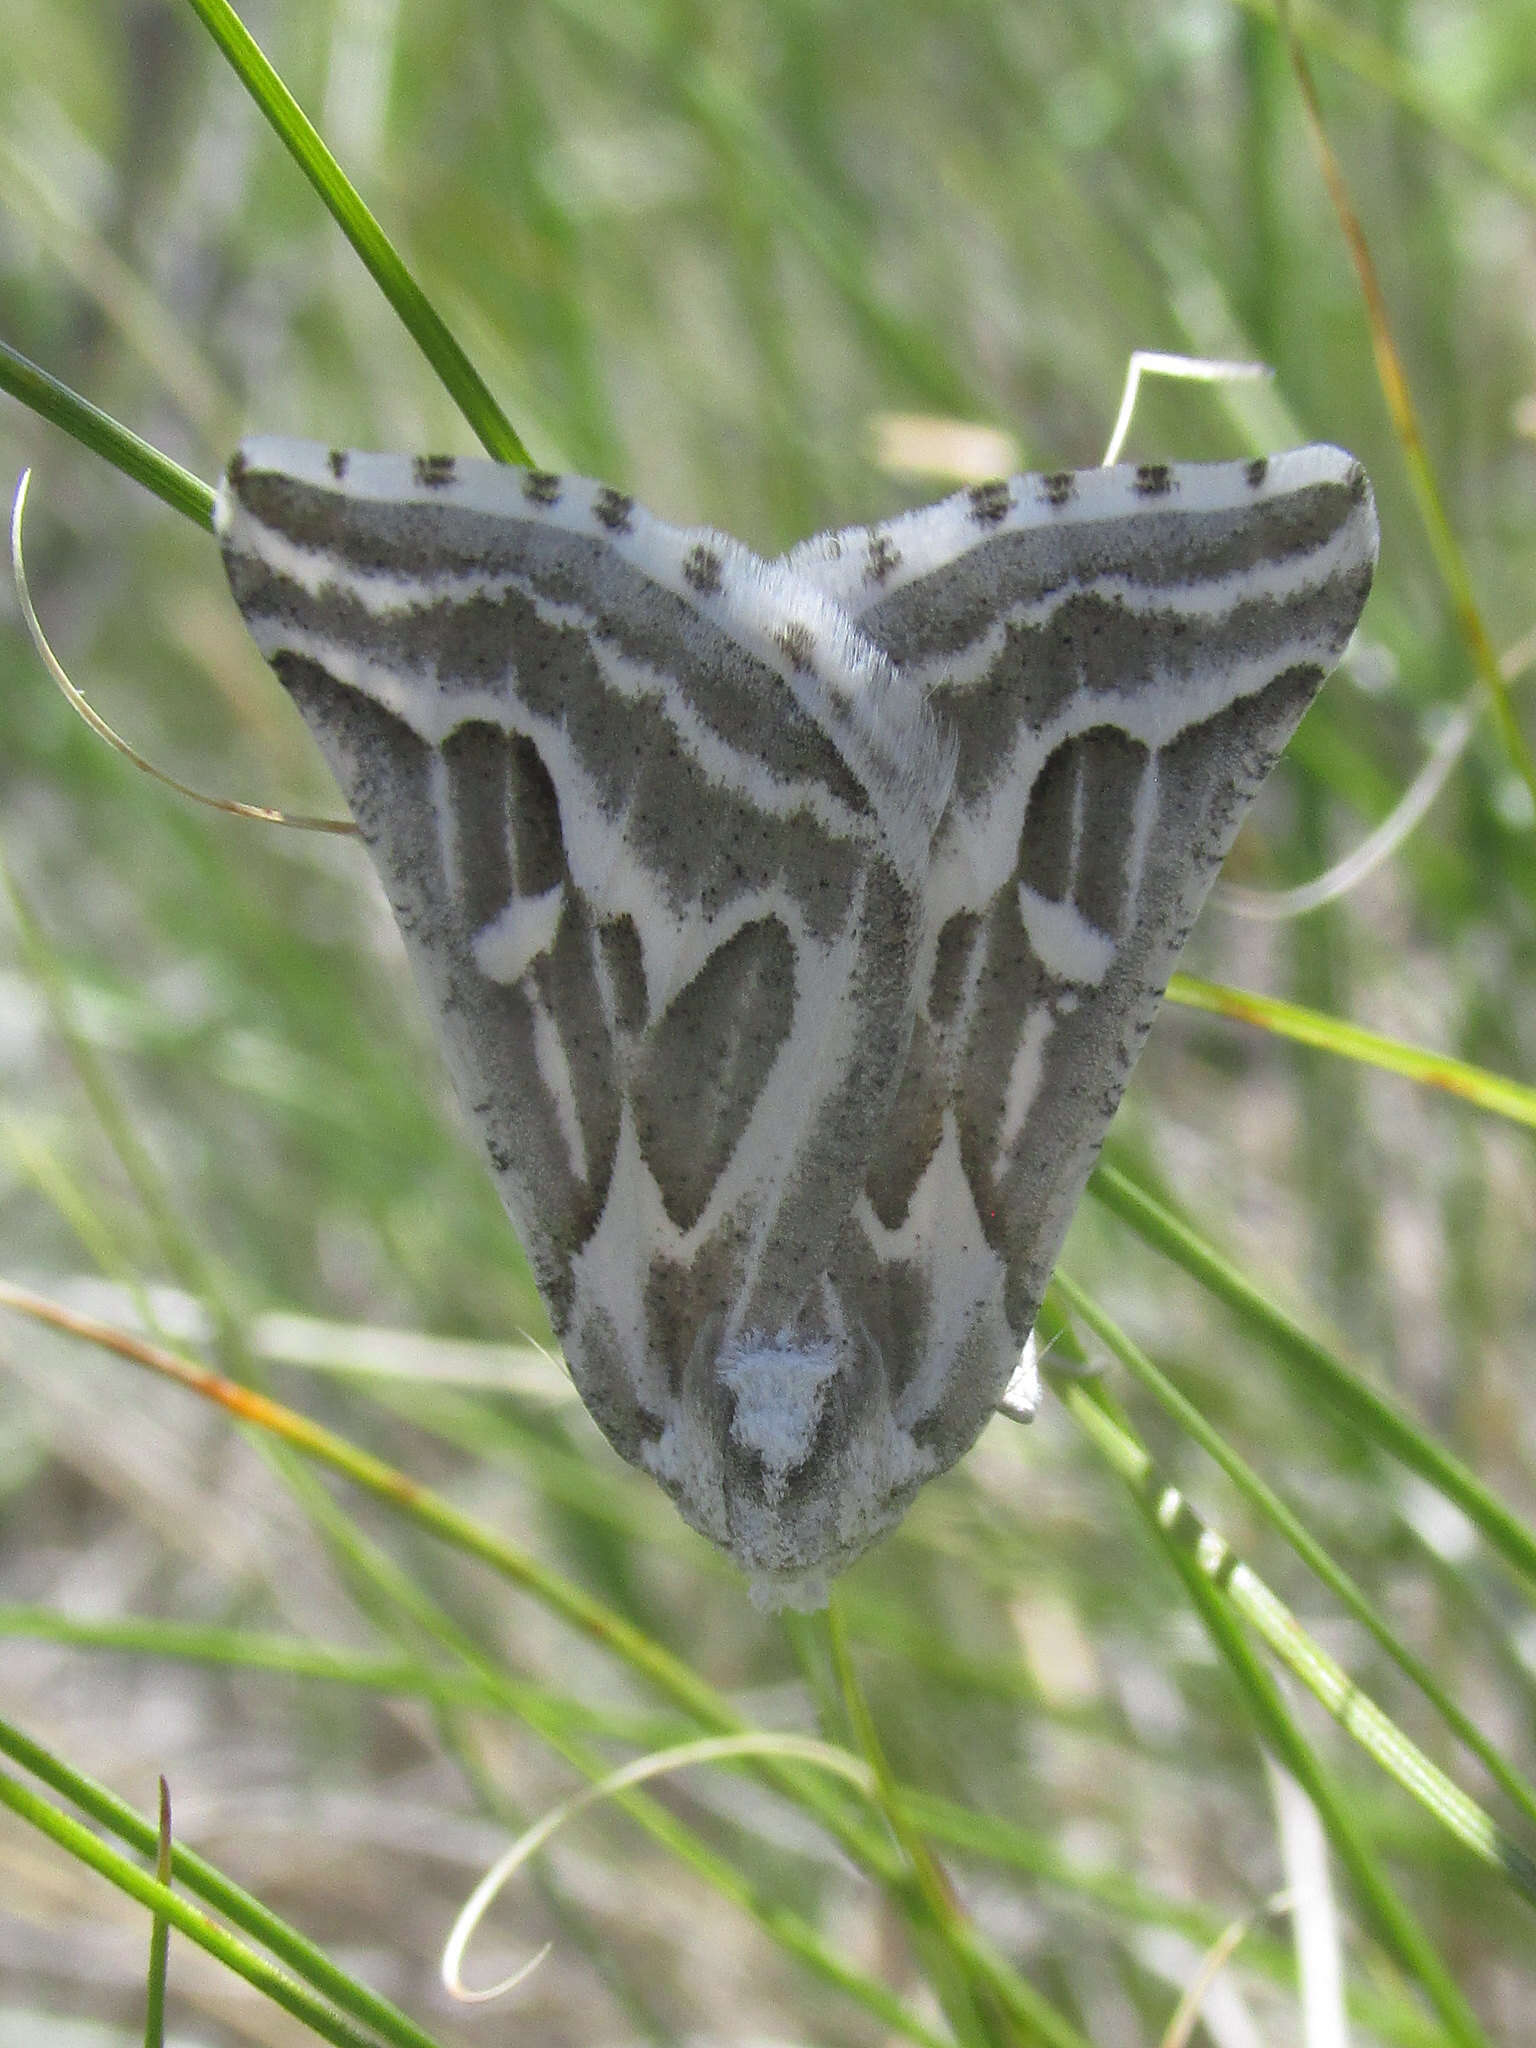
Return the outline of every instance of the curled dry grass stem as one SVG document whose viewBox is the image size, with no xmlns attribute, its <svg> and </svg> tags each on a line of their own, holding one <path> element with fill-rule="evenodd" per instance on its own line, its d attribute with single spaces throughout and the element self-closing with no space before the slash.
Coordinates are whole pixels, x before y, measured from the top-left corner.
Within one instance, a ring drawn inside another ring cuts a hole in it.
<svg viewBox="0 0 1536 2048">
<path fill-rule="evenodd" d="M 1352 850 L 1306 883 L 1284 888 L 1260 889 L 1219 881 L 1210 900 L 1232 914 L 1275 923 L 1302 916 L 1350 893 L 1399 851 L 1429 812 L 1469 744 L 1476 727 L 1482 690 L 1475 685 L 1449 715 L 1417 773 L 1385 816 Z M 1536 662 L 1536 628 L 1530 628 L 1500 656 L 1500 671 L 1507 684 L 1513 684 Z"/>
<path fill-rule="evenodd" d="M 486 1914 L 512 1876 L 566 1824 L 585 1809 L 657 1777 L 702 1764 L 754 1756 L 779 1756 L 831 1772 L 856 1785 L 874 1804 L 876 1788 L 870 1767 L 848 1752 L 814 1738 L 755 1731 L 734 1736 L 704 1738 L 652 1753 L 622 1766 L 556 1806 L 521 1834 L 487 1871 L 461 1908 L 442 1953 L 440 1972 L 444 1986 L 457 2001 L 473 2004 L 489 2002 L 508 1994 L 537 1968 L 550 1948 L 548 1944 L 517 1969 L 491 1985 L 474 1990 L 464 1984 L 462 1971 L 468 1947 Z"/>
<path fill-rule="evenodd" d="M 1493 1092 L 1506 1085 L 1511 1089 L 1518 1089 L 1518 1083 L 1501 1084 L 1498 1077 L 1481 1076 L 1478 1069 L 1462 1068 L 1461 1063 L 1440 1061 L 1434 1054 L 1413 1054 L 1419 1060 L 1433 1063 L 1432 1067 L 1414 1072 L 1412 1077 L 1466 1095 L 1468 1099 L 1481 1101 L 1485 1107 L 1498 1107 L 1502 1113 L 1511 1115 L 1524 1122 L 1532 1121 L 1529 1101 L 1521 1102 L 1514 1098 L 1519 1106 L 1511 1106 L 1510 1102 L 1499 1103 L 1486 1099 L 1489 1091 L 1486 1085 L 1482 1085 L 1481 1090 L 1471 1085 L 1459 1085 L 1460 1081 L 1475 1077 L 1480 1084 L 1491 1083 Z M 1242 992 L 1217 990 L 1212 985 L 1189 984 L 1188 988 L 1197 988 L 1212 1000 L 1201 1001 L 1199 1005 L 1227 1015 L 1241 1016 L 1247 1021 L 1258 1023 L 1265 1029 L 1286 1030 L 1286 1035 L 1307 1038 L 1304 1028 L 1287 1029 L 1287 1022 L 1281 1020 L 1278 1013 L 1287 1006 L 1266 1006 L 1263 998 L 1247 998 Z M 1360 1034 L 1361 1040 L 1372 1040 L 1371 1044 L 1351 1051 L 1340 1042 L 1337 1032 L 1350 1028 L 1338 1026 L 1335 1020 L 1320 1018 L 1317 1013 L 1296 1011 L 1289 1023 L 1296 1024 L 1298 1020 L 1311 1020 L 1320 1034 L 1306 1040 L 1336 1051 L 1345 1051 L 1349 1057 L 1375 1060 L 1379 1064 L 1392 1064 L 1389 1060 L 1375 1058 L 1383 1049 L 1390 1046 L 1390 1041 L 1375 1041 L 1372 1034 Z M 225 36 L 238 26 L 230 9 L 222 4 L 222 0 L 191 0 L 199 14 L 223 43 L 232 61 L 240 62 L 234 45 L 225 41 Z M 380 1475 L 389 1473 L 389 1469 L 372 1460 L 366 1462 L 376 1468 L 372 1476 L 374 1481 L 379 1481 L 374 1490 L 386 1495 L 411 1512 L 417 1512 L 421 1505 L 432 1498 L 419 1489 L 414 1488 L 399 1474 L 392 1475 L 399 1483 L 399 1490 L 391 1491 L 380 1481 Z M 229 1390 L 238 1397 L 238 1404 L 232 1401 L 225 1404 L 238 1414 L 243 1407 L 247 1420 L 259 1420 L 264 1428 L 272 1426 L 272 1417 L 278 1412 L 276 1404 L 260 1402 L 260 1397 L 251 1395 L 247 1389 L 235 1387 Z M 341 1444 L 342 1440 L 329 1437 L 329 1433 L 314 1430 L 312 1425 L 303 1424 L 303 1418 L 295 1418 L 310 1434 L 310 1439 L 299 1446 L 317 1456 L 326 1455 L 320 1445 L 327 1442 L 332 1448 Z M 188 512 L 190 516 L 197 517 L 195 496 L 190 498 L 184 496 L 182 502 L 162 489 L 161 495 L 167 497 L 167 502 L 178 503 L 178 508 Z M 348 1476 L 365 1484 L 371 1484 L 370 1479 L 363 1479 L 355 1464 L 350 1467 L 334 1459 L 336 1469 L 348 1471 Z M 277 108 L 276 115 L 269 106 L 269 116 L 282 133 L 283 121 L 289 118 L 280 103 L 273 101 Z M 488 1552 L 477 1545 L 465 1545 L 495 1564 L 498 1569 L 506 1571 L 506 1559 L 489 1558 Z M 289 124 L 302 140 L 304 133 L 294 125 L 304 119 L 292 108 L 293 119 Z M 355 1459 L 366 1459 L 366 1454 L 354 1452 L 353 1447 L 341 1445 Z M 247 71 L 253 71 L 248 54 L 256 49 L 253 43 L 245 54 Z M 196 1387 L 198 1391 L 210 1397 L 210 1387 L 205 1383 Z M 255 1409 L 258 1403 L 269 1413 L 258 1416 Z M 90 1334 L 95 1338 L 101 1326 L 96 1326 L 96 1330 L 89 1333 L 81 1329 L 78 1334 Z M 1410 1068 L 1398 1065 L 1394 1071 L 1409 1072 Z M 318 147 L 318 137 L 314 137 L 312 128 L 308 133 Z M 1183 999 L 1192 1000 L 1187 988 L 1183 993 Z M 323 189 L 324 177 L 317 182 L 317 189 Z M 327 155 L 326 162 L 333 171 L 335 167 Z M 320 168 L 328 177 L 331 173 L 321 164 Z M 1529 1091 L 1519 1090 L 1519 1097 L 1527 1096 Z M 1514 737 L 1518 743 L 1520 737 L 1517 730 Z M 207 1375 L 208 1380 L 215 1379 L 215 1375 Z M 446 1529 L 440 1529 L 438 1533 L 447 1534 Z M 196 486 L 196 479 L 191 479 L 192 484 Z M 150 488 L 158 488 L 152 482 Z M 1412 1054 L 1414 1049 L 1405 1049 Z"/>
<path fill-rule="evenodd" d="M 1524 1124 L 1536 1126 L 1536 1088 L 1428 1049 L 1413 1047 L 1317 1011 L 1176 973 L 1167 989 L 1170 1001 L 1224 1015 L 1449 1092 Z M 55 418 L 86 445 L 211 530 L 214 495 L 206 486 L 0 342 L 0 384 L 47 417 Z M 73 709 L 97 735 L 148 774 L 196 802 L 243 817 L 334 834 L 355 835 L 353 820 L 311 817 L 208 795 L 180 782 L 144 758 L 97 714 L 55 657 L 31 602 L 22 556 L 22 527 L 30 470 L 19 479 L 11 527 L 13 573 L 24 618 L 40 659 Z M 1427 808 L 1443 779 L 1439 760 L 1460 752 L 1460 741 L 1437 750 L 1401 804 L 1347 864 L 1302 892 L 1280 892 L 1274 909 L 1256 892 L 1230 891 L 1236 910 L 1263 916 L 1298 914 L 1333 898 L 1397 846 Z M 1226 374 L 1259 366 L 1212 364 L 1203 367 Z M 1532 654 L 1527 640 L 1521 640 L 1518 666 L 1526 666 Z M 18 363 L 39 384 L 35 390 L 13 370 Z M 1512 674 L 1513 653 L 1501 665 L 1501 674 Z M 1127 377 L 1127 399 L 1133 399 L 1136 386 Z"/>
<path fill-rule="evenodd" d="M 92 732 L 144 773 L 183 796 L 207 808 L 255 821 L 338 835 L 356 836 L 357 828 L 353 820 L 312 817 L 207 794 L 175 778 L 142 755 L 100 716 L 68 675 L 49 642 L 33 604 L 25 568 L 23 544 L 24 517 L 32 472 L 29 467 L 20 474 L 13 502 L 10 537 L 13 580 L 25 624 L 39 658 L 69 705 Z"/>
<path fill-rule="evenodd" d="M 83 1338 L 173 1380 L 336 1470 L 528 1588 L 685 1701 L 718 1717 L 726 1709 L 692 1672 L 590 1597 L 458 1513 L 389 1464 L 268 1397 L 152 1344 L 0 1280 L 0 1304 L 59 1330 Z M 1223 1544 L 1219 1567 L 1229 1591 L 1240 1583 L 1247 1617 L 1320 1698 L 1396 1777 L 1419 1795 L 1460 1838 L 1536 1900 L 1536 1873 L 1522 1850 L 1505 1840 L 1486 1815 L 1439 1774 L 1309 1640 L 1261 1582 L 1227 1554 Z M 1151 1462 L 1138 1446 L 1125 1475 L 1150 1485 Z M 930 1867 L 929 1906 L 938 1912 L 946 1893 Z"/>
<path fill-rule="evenodd" d="M 207 1902 L 336 2006 L 353 2014 L 397 2048 L 436 2048 L 436 2042 L 398 2008 L 340 1970 L 319 1948 L 195 1853 L 178 1843 L 173 1850 L 173 1869 L 185 1888 Z M 889 2036 L 913 2042 L 915 2048 L 948 2048 L 948 2044 L 878 1978 L 861 1973 L 832 1950 L 802 1918 L 775 1900 L 761 1897 L 726 1864 L 705 1849 L 687 1857 L 687 1840 L 668 1814 L 641 1799 L 632 1810 L 658 1838 L 671 1844 L 787 1951 L 881 2022 Z M 156 1832 L 133 1808 L 0 1720 L 0 1755 L 7 1756 L 142 1854 L 154 1855 Z M 100 1847 L 109 1860 L 115 1855 L 93 1835 L 4 1775 L 0 1775 L 0 1804 L 10 1804 L 70 1849 L 78 1839 Z M 566 1744 L 563 1749 L 575 1766 L 595 1780 L 605 1774 L 578 1745 Z M 143 1885 L 152 1883 L 136 1864 L 128 1864 L 136 1881 L 121 1887 L 152 1908 L 160 1902 L 158 1893 L 145 1897 Z M 628 1804 L 637 1795 L 621 1791 L 613 1796 Z M 103 1870 L 101 1859 L 88 1855 L 80 1859 Z M 188 1932 L 184 1922 L 172 1914 L 173 1923 Z M 348 2032 L 342 2048 L 358 2038 Z M 339 2038 L 319 2027 L 324 2039 Z"/>
<path fill-rule="evenodd" d="M 1269 922 L 1289 921 L 1345 897 L 1391 860 L 1424 819 L 1464 753 L 1475 729 L 1480 692 L 1475 687 L 1450 716 L 1422 765 L 1389 813 L 1349 852 L 1308 882 L 1285 888 L 1263 889 L 1218 882 L 1211 898 L 1217 907 L 1233 915 Z"/>
</svg>

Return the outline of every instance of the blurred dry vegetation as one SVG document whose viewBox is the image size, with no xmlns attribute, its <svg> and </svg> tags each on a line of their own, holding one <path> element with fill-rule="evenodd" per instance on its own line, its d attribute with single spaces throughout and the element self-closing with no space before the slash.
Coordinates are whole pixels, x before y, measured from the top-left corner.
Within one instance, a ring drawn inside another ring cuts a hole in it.
<svg viewBox="0 0 1536 2048">
<path fill-rule="evenodd" d="M 714 522 L 764 550 L 937 495 L 904 416 L 1010 435 L 1019 467 L 1096 462 L 1133 347 L 1263 358 L 1272 386 L 1150 391 L 1129 453 L 1199 459 L 1316 437 L 1348 444 L 1373 471 L 1384 529 L 1383 570 L 1352 665 L 1329 686 L 1239 844 L 1230 873 L 1259 888 L 1317 873 L 1385 815 L 1472 680 L 1379 397 L 1362 311 L 1272 24 L 1257 5 L 891 0 L 250 0 L 243 13 L 546 467 L 603 476 L 670 518 Z M 0 1271 L 130 1322 L 148 1285 L 171 1332 L 202 1302 L 221 1362 L 243 1345 L 275 1393 L 390 1457 L 605 1599 L 769 1726 L 842 1728 L 816 1631 L 773 1623 L 569 1400 L 518 1250 L 456 1113 L 375 884 L 357 848 L 200 813 L 131 771 L 70 716 L 0 607 L 0 842 L 37 934 L 0 914 Z M 498 1912 L 476 1972 L 554 1939 L 554 1956 L 512 2007 L 457 2013 L 433 1977 L 448 1919 L 508 1830 L 577 1780 L 519 1717 L 427 1698 L 400 1671 L 465 1669 L 369 1563 L 374 1545 L 481 1659 L 525 1681 L 605 1755 L 656 1700 L 537 1605 L 338 1488 L 302 1487 L 223 1417 L 125 1365 L 7 1318 L 0 1359 L 0 1713 L 148 1810 L 165 1771 L 180 1832 L 450 2042 L 862 2041 L 886 2037 L 618 1814 L 588 1817 Z M 1030 1433 L 999 1423 L 844 1585 L 854 1653 L 893 1766 L 907 1781 L 1013 1824 L 1041 1867 L 945 1855 L 969 1911 L 1098 2048 L 1155 2042 L 1206 1941 L 1282 1881 L 1260 1752 L 1223 1671 L 1117 1484 L 1050 1400 Z M 363 446 L 471 450 L 471 436 L 316 201 L 178 0 L 5 0 L 0 67 L 0 333 L 208 479 L 250 429 Z M 1529 1132 L 1441 1094 L 1170 1007 L 1114 1128 L 1114 1155 L 1177 1202 L 1262 1285 L 1360 1361 L 1520 1514 L 1536 1515 L 1536 1175 Z M 1374 75 L 1313 49 L 1325 106 L 1383 274 L 1438 476 L 1500 648 L 1536 618 L 1536 5 L 1347 0 Z M 34 463 L 29 573 L 54 644 L 106 716 L 188 781 L 309 811 L 336 803 L 305 734 L 242 633 L 209 539 L 8 399 L 0 399 L 0 475 Z M 1536 1766 L 1536 1630 L 1522 1589 L 1447 1511 L 1319 1409 L 1188 1280 L 1087 1208 L 1066 1260 L 1303 1513 L 1519 1768 Z M 1536 844 L 1528 796 L 1485 723 L 1418 834 L 1341 905 L 1278 927 L 1207 911 L 1187 963 L 1525 1078 L 1536 1076 Z M 0 1815 L 0 2044 L 138 2039 L 147 1930 L 142 1910 Z M 1529 2041 L 1536 1977 L 1530 1915 L 1304 1702 L 1302 1719 L 1495 2041 Z M 839 1951 L 938 2019 L 884 1907 L 810 1825 L 739 1778 L 695 1773 L 663 1795 L 769 1898 L 793 1901 Z M 1177 1478 L 1413 1736 L 1481 1798 L 1489 1788 L 1396 1673 L 1155 1409 L 1131 1397 L 1137 1424 Z M 181 1943 L 172 1945 L 172 2037 L 217 2045 L 312 2038 Z M 1208 2009 L 1217 2048 L 1303 2039 L 1279 1922 L 1247 1946 Z M 67 1638 L 122 1617 L 197 1625 L 187 1657 Z M 1360 2041 L 1442 2039 L 1391 2001 L 1359 2018 Z M 475 1342 L 410 1350 L 393 1375 L 374 1327 Z M 84 1057 L 148 1155 L 134 1177 Z M 1350 1920 L 1352 1986 L 1386 1982 Z M 294 1645 L 336 1653 L 332 1678 L 299 1669 Z M 64 1641 L 26 1640 L 42 1611 L 65 1618 Z"/>
</svg>

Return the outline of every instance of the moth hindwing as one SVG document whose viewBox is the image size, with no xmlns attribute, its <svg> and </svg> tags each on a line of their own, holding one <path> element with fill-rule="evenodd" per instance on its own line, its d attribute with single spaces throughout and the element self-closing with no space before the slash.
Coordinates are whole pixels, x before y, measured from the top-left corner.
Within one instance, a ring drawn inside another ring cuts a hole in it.
<svg viewBox="0 0 1536 2048">
<path fill-rule="evenodd" d="M 687 1520 L 734 1555 L 766 1602 L 807 1604 L 974 1440 L 1016 1370 L 1062 1237 L 1183 941 L 1246 807 L 1349 637 L 1368 591 L 1377 542 L 1364 472 L 1340 450 L 1315 446 L 1254 463 L 1017 477 L 763 561 L 721 534 L 670 528 L 606 487 L 478 462 L 362 455 L 264 439 L 243 447 L 220 490 L 218 527 L 236 603 L 335 770 L 387 892 L 463 1100 L 530 1259 L 583 1401 L 615 1448 L 662 1482 Z"/>
</svg>

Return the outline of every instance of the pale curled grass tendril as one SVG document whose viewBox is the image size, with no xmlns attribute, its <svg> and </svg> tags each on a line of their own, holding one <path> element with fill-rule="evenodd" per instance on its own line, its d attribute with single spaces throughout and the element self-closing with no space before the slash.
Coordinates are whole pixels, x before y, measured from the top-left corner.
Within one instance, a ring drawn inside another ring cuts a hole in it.
<svg viewBox="0 0 1536 2048">
<path fill-rule="evenodd" d="M 1258 380 L 1274 376 L 1273 368 L 1261 362 L 1222 360 L 1138 349 L 1131 352 L 1120 407 L 1100 466 L 1107 467 L 1117 462 L 1130 429 L 1143 376 L 1155 375 L 1186 381 L 1215 383 Z"/>
<path fill-rule="evenodd" d="M 1261 921 L 1282 922 L 1310 913 L 1354 890 L 1398 851 L 1429 811 L 1471 739 L 1476 723 L 1480 686 L 1469 694 L 1449 719 L 1417 773 L 1390 812 L 1349 853 L 1304 884 L 1272 890 L 1218 882 L 1211 896 L 1216 907 L 1231 914 Z"/>
<path fill-rule="evenodd" d="M 1417 773 L 1386 817 L 1351 851 L 1305 884 L 1271 891 L 1218 882 L 1210 898 L 1217 907 L 1233 914 L 1266 921 L 1279 921 L 1301 916 L 1350 892 L 1392 857 L 1424 819 L 1467 747 L 1475 731 L 1483 690 L 1476 684 L 1446 722 Z M 1499 658 L 1499 670 L 1506 684 L 1516 682 L 1536 661 L 1536 628 L 1530 629 Z"/>
<path fill-rule="evenodd" d="M 182 1356 L 0 1278 L 0 1306 L 81 1339 L 154 1372 L 293 1447 L 405 1515 L 442 1542 L 484 1564 L 506 1582 L 526 1592 L 587 1639 L 595 1642 L 703 1725 L 730 1736 L 746 1733 L 730 1703 L 693 1669 L 610 1606 L 388 1462 L 296 1410 Z M 832 1832 L 863 1869 L 887 1883 L 895 1866 L 881 1832 L 854 1825 L 846 1806 L 820 1795 L 819 1780 L 780 1773 L 786 1789 Z M 908 2016 L 901 2013 L 897 2023 L 910 2038 Z"/>
<path fill-rule="evenodd" d="M 14 496 L 10 532 L 11 562 L 19 605 L 38 656 L 72 709 L 92 731 L 144 773 L 192 801 L 227 814 L 299 829 L 354 837 L 358 830 L 353 820 L 315 817 L 211 795 L 185 784 L 144 757 L 97 713 L 60 663 L 45 634 L 32 601 L 24 565 L 23 542 L 24 515 L 32 471 L 22 470 Z"/>
<path fill-rule="evenodd" d="M 486 1987 L 472 1989 L 463 1982 L 462 1968 L 468 1946 L 487 1912 L 511 1877 L 565 1824 L 587 1808 L 646 1781 L 694 1765 L 741 1757 L 768 1755 L 789 1758 L 828 1771 L 851 1782 L 873 1802 L 876 1795 L 875 1775 L 863 1761 L 842 1749 L 811 1737 L 760 1732 L 695 1740 L 633 1760 L 554 1807 L 512 1843 L 469 1895 L 445 1944 L 440 1963 L 441 1980 L 451 1996 L 466 2004 L 486 2003 L 509 1994 L 538 1968 L 551 1948 L 549 1943 L 507 1976 Z"/>
</svg>

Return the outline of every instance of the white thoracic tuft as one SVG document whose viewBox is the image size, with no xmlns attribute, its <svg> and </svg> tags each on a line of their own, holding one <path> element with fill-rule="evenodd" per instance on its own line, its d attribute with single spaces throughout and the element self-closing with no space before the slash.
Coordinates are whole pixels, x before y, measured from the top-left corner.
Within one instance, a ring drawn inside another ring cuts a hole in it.
<svg viewBox="0 0 1536 2048">
<path fill-rule="evenodd" d="M 833 1340 L 804 1346 L 783 1338 L 772 1342 L 749 1338 L 728 1348 L 719 1361 L 719 1377 L 736 1402 L 729 1430 L 734 1442 L 763 1461 L 765 1490 L 770 1502 L 782 1494 L 791 1475 L 803 1464 L 811 1450 L 825 1404 L 828 1387 L 842 1363 L 842 1348 Z"/>
</svg>

